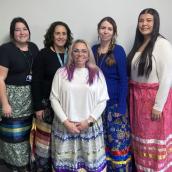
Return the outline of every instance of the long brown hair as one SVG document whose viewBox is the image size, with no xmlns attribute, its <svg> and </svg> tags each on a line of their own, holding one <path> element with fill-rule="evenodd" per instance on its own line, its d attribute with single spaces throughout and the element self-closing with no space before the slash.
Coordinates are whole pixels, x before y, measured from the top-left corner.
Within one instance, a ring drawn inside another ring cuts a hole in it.
<svg viewBox="0 0 172 172">
<path fill-rule="evenodd" d="M 101 24 L 105 21 L 109 22 L 112 26 L 113 28 L 113 36 L 111 42 L 110 42 L 108 50 L 106 55 L 107 57 L 105 63 L 106 61 L 107 66 L 111 66 L 115 64 L 116 63 L 115 58 L 113 52 L 113 51 L 115 47 L 117 32 L 117 27 L 116 23 L 113 18 L 109 17 L 104 17 L 98 24 L 97 29 L 99 33 L 99 30 L 101 26 Z M 97 51 L 97 55 L 99 55 L 98 53 Z M 98 52 L 98 49 L 97 50 Z"/>
</svg>

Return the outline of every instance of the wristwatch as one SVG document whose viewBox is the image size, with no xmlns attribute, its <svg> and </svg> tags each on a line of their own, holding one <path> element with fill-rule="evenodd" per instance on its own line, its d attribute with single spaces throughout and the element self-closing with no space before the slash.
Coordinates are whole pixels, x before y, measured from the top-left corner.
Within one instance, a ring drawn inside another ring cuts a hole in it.
<svg viewBox="0 0 172 172">
<path fill-rule="evenodd" d="M 87 123 L 88 121 L 88 126 L 91 127 L 95 124 L 94 123 L 92 119 L 88 118 Z"/>
</svg>

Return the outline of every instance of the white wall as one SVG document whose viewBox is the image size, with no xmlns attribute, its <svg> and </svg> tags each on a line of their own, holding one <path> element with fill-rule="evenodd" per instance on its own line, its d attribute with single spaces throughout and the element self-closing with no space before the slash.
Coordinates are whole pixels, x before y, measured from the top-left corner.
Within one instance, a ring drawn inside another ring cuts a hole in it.
<svg viewBox="0 0 172 172">
<path fill-rule="evenodd" d="M 59 20 L 66 22 L 70 27 L 73 33 L 74 38 L 82 38 L 87 40 L 91 45 L 97 41 L 97 24 L 101 18 L 106 16 L 110 16 L 114 18 L 117 24 L 118 28 L 118 43 L 124 46 L 125 50 L 128 52 L 132 46 L 136 28 L 137 18 L 141 10 L 149 7 L 157 9 L 159 12 L 161 21 L 161 25 L 160 30 L 163 35 L 172 42 L 172 21 L 171 23 L 172 11 L 171 9 L 172 5 L 172 0 L 0 0 L 0 44 L 6 42 L 8 37 L 10 24 L 11 20 L 15 17 L 20 16 L 25 18 L 29 25 L 31 30 L 31 40 L 37 44 L 41 49 L 43 46 L 43 37 L 47 29 L 52 22 Z"/>
</svg>

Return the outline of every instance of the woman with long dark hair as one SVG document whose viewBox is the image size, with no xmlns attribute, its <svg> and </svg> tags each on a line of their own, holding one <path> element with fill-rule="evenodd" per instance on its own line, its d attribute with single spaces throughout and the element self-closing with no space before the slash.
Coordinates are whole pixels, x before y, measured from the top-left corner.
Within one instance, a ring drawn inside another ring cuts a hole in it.
<svg viewBox="0 0 172 172">
<path fill-rule="evenodd" d="M 107 164 L 107 172 L 122 171 L 131 171 L 131 163 L 130 140 L 130 130 L 128 117 L 127 110 L 127 102 L 126 104 L 128 82 L 126 68 L 127 70 L 126 61 L 126 55 L 124 50 L 122 46 L 116 44 L 117 28 L 115 21 L 110 17 L 105 17 L 99 22 L 97 27 L 99 39 L 100 39 L 100 43 L 93 46 L 93 52 L 95 57 L 96 63 L 102 71 L 105 77 L 107 85 L 109 95 L 110 99 L 108 100 L 106 108 L 103 114 L 103 120 L 105 143 L 106 148 Z"/>
<path fill-rule="evenodd" d="M 10 35 L 11 41 L 2 45 L 0 49 L 0 104 L 0 118 L 1 116 L 0 125 L 0 159 L 10 168 L 17 171 L 24 172 L 29 171 L 30 151 L 29 136 L 32 124 L 33 110 L 31 92 L 32 70 L 32 66 L 35 58 L 38 52 L 38 48 L 34 43 L 30 42 L 30 31 L 29 27 L 27 23 L 24 19 L 20 17 L 16 17 L 11 21 L 10 30 Z"/>
<path fill-rule="evenodd" d="M 130 76 L 130 116 L 132 132 L 132 143 L 137 171 L 172 171 L 172 151 L 171 153 L 172 146 L 171 142 L 172 142 L 172 94 L 172 47 L 168 40 L 167 40 L 159 33 L 160 21 L 158 12 L 154 9 L 148 8 L 141 11 L 139 15 L 138 20 L 136 32 L 135 41 L 132 49 L 128 56 L 128 67 Z"/>
</svg>

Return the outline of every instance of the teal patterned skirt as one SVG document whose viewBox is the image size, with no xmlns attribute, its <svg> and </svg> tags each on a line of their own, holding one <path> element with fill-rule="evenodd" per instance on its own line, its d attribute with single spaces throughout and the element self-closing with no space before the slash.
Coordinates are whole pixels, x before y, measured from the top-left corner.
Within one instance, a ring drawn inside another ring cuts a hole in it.
<svg viewBox="0 0 172 172">
<path fill-rule="evenodd" d="M 7 85 L 7 92 L 8 100 L 11 106 L 12 110 L 12 116 L 9 118 L 4 117 L 2 113 L 2 107 L 0 107 L 0 119 L 1 117 L 0 124 L 0 158 L 1 162 L 4 162 L 9 168 L 16 169 L 24 169 L 29 166 L 30 158 L 30 151 L 29 136 L 32 123 L 32 116 L 33 112 L 31 98 L 31 90 L 30 86 L 21 86 Z"/>
</svg>

